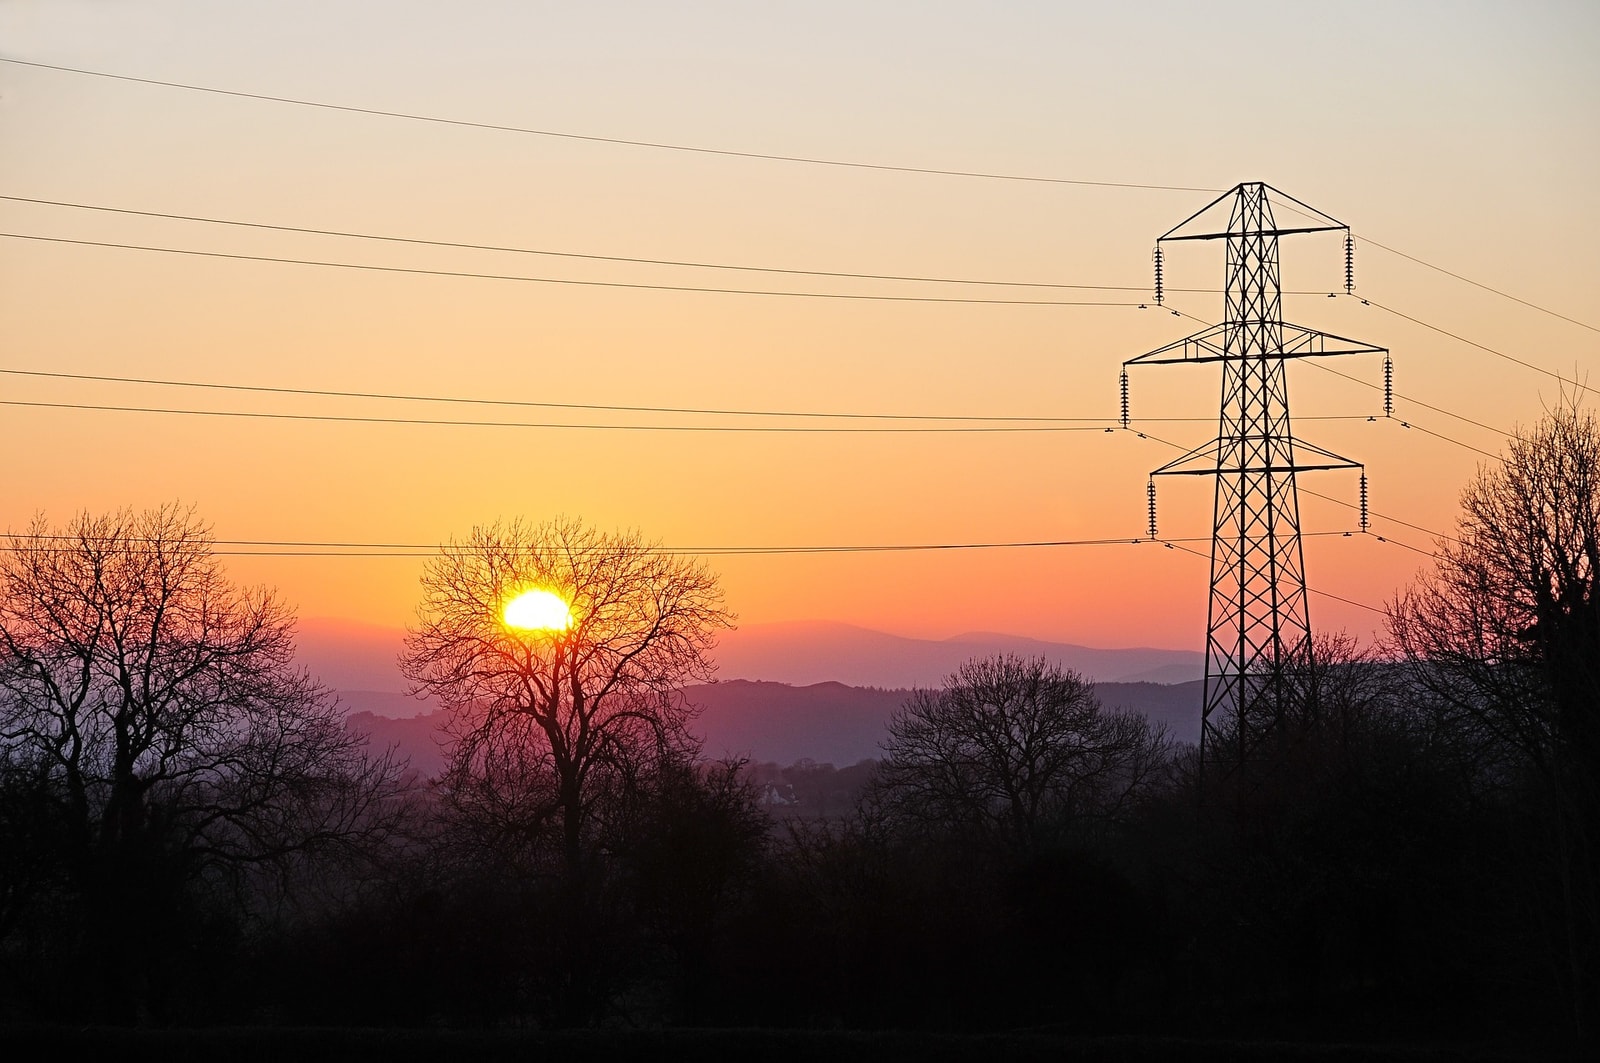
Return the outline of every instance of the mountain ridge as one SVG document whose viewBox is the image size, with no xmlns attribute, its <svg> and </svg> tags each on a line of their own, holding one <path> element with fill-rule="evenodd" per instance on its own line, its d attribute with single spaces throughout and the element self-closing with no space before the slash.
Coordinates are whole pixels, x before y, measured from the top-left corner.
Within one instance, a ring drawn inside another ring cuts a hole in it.
<svg viewBox="0 0 1600 1063">
<path fill-rule="evenodd" d="M 1044 658 L 1054 664 L 1073 669 L 1092 682 L 1185 682 L 1202 678 L 1204 658 L 1200 652 L 1149 647 L 1094 647 L 994 632 L 966 632 L 943 639 L 914 638 L 831 620 L 797 620 L 748 625 L 724 633 L 712 654 L 722 680 L 743 679 L 805 685 L 833 681 L 856 687 L 912 688 L 938 686 L 966 660 L 1003 653 Z M 298 626 L 300 660 L 324 683 L 337 690 L 402 691 L 407 687 L 396 663 L 404 645 L 404 629 L 315 617 L 302 619 Z"/>
<path fill-rule="evenodd" d="M 844 767 L 880 757 L 889 721 L 912 692 L 907 689 L 856 687 L 831 680 L 802 686 L 773 681 L 731 680 L 686 688 L 685 694 L 699 709 L 690 730 L 703 738 L 703 754 L 710 759 L 741 757 L 786 765 L 807 760 Z M 423 774 L 434 775 L 445 763 L 437 732 L 444 714 L 434 707 L 409 716 L 386 715 L 399 707 L 419 705 L 404 694 L 351 690 L 340 695 L 350 712 L 347 725 L 381 746 L 394 745 Z M 1141 712 L 1181 741 L 1198 741 L 1202 684 L 1197 681 L 1176 686 L 1154 683 L 1096 684 L 1095 691 L 1107 709 Z"/>
</svg>

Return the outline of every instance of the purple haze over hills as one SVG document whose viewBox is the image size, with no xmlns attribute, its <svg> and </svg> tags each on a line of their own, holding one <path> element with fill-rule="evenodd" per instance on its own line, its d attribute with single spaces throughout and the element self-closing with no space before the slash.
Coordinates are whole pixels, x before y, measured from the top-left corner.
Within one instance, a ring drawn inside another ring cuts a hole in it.
<svg viewBox="0 0 1600 1063">
<path fill-rule="evenodd" d="M 836 622 L 800 621 L 755 625 L 724 634 L 716 652 L 720 679 L 766 680 L 800 685 L 833 681 L 851 685 L 901 688 L 937 686 L 964 661 L 1005 652 L 1027 657 L 1042 656 L 1098 682 L 1183 683 L 1203 677 L 1204 658 L 1198 651 L 1145 648 L 1106 649 L 986 632 L 965 633 L 942 640 L 908 638 Z"/>
<path fill-rule="evenodd" d="M 1166 725 L 1176 739 L 1198 740 L 1202 656 L 1197 652 L 1145 648 L 1101 649 L 992 633 L 970 633 L 943 640 L 912 639 L 834 622 L 795 622 L 753 626 L 724 634 L 717 650 L 719 682 L 689 688 L 688 698 L 702 710 L 694 725 L 708 757 L 741 756 L 788 765 L 805 758 L 842 767 L 879 756 L 887 722 L 913 687 L 934 687 L 966 660 L 1001 653 L 1042 657 L 1093 679 L 1106 707 L 1134 709 Z M 423 773 L 434 774 L 443 764 L 437 731 L 441 718 L 434 703 L 409 697 L 396 663 L 405 636 L 402 630 L 311 617 L 299 623 L 299 661 L 336 692 L 350 713 L 350 725 L 383 745 L 396 745 Z"/>
<path fill-rule="evenodd" d="M 1149 648 L 1096 648 L 995 633 L 973 632 L 941 640 L 910 638 L 836 622 L 798 621 L 755 625 L 724 633 L 715 652 L 719 680 L 745 679 L 803 686 L 832 682 L 853 686 L 897 689 L 937 686 L 965 660 L 1001 653 L 1043 657 L 1099 683 L 1185 683 L 1203 676 L 1203 656 L 1199 651 Z M 298 624 L 300 660 L 327 685 L 339 691 L 402 691 L 407 687 L 395 664 L 405 636 L 402 630 L 311 617 Z"/>
<path fill-rule="evenodd" d="M 703 755 L 715 759 L 744 756 L 754 761 L 789 765 L 804 759 L 843 767 L 879 757 L 889 718 L 906 701 L 908 690 L 854 687 L 832 682 L 802 686 L 743 679 L 687 688 L 686 695 L 701 710 L 690 729 L 703 738 Z M 444 765 L 438 730 L 444 715 L 438 711 L 398 718 L 395 714 L 417 706 L 402 694 L 365 691 L 340 692 L 351 713 L 349 726 L 370 736 L 377 746 L 395 745 L 423 774 L 434 774 Z M 1106 708 L 1138 711 L 1166 727 L 1174 738 L 1192 743 L 1198 741 L 1202 684 L 1198 680 L 1176 686 L 1152 683 L 1097 684 L 1096 691 Z"/>
</svg>

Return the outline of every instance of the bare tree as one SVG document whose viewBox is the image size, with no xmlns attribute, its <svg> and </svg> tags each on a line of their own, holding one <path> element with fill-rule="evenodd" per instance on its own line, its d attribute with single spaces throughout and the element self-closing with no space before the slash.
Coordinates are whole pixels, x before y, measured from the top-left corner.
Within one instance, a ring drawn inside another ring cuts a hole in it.
<svg viewBox="0 0 1600 1063">
<path fill-rule="evenodd" d="M 1051 831 L 1105 821 L 1119 814 L 1154 778 L 1166 759 L 1169 744 L 1164 732 L 1139 714 L 1104 711 L 1089 682 L 1073 671 L 1036 659 L 1005 655 L 966 662 L 937 690 L 918 690 L 892 718 L 873 798 L 884 802 L 895 817 L 938 827 L 971 828 L 1024 854 L 1036 848 Z"/>
<path fill-rule="evenodd" d="M 1551 799 L 1550 827 L 1567 920 L 1566 959 L 1580 1027 L 1600 1017 L 1600 585 L 1600 425 L 1573 400 L 1556 408 L 1531 430 L 1510 440 L 1503 463 L 1482 467 L 1463 493 L 1456 535 L 1437 544 L 1435 564 L 1388 610 L 1391 639 L 1419 696 L 1456 734 L 1468 736 L 1478 764 L 1499 781 L 1533 773 Z"/>
<path fill-rule="evenodd" d="M 1411 669 L 1413 676 L 1431 692 L 1522 753 L 1548 775 L 1576 759 L 1600 764 L 1600 622 L 1600 601 L 1595 582 L 1600 572 L 1600 432 L 1593 415 L 1565 406 L 1510 443 L 1503 465 L 1483 467 L 1464 493 L 1456 535 L 1439 543 L 1433 572 L 1423 576 L 1390 609 L 1390 634 L 1406 660 L 1425 665 Z"/>
<path fill-rule="evenodd" d="M 713 666 L 707 655 L 718 632 L 732 624 L 715 579 L 698 561 L 671 555 L 633 533 L 606 534 L 568 518 L 533 526 L 515 522 L 476 528 L 465 542 L 448 544 L 425 568 L 418 624 L 410 631 L 400 667 L 418 694 L 436 695 L 452 716 L 453 756 L 444 778 L 451 800 L 499 846 L 538 846 L 545 831 L 553 831 L 568 872 L 578 872 L 600 803 L 642 769 L 693 744 L 685 728 L 692 712 L 682 695 L 683 684 L 710 678 Z M 532 589 L 552 593 L 567 605 L 571 619 L 546 629 L 520 630 L 508 625 L 504 613 L 509 601 Z"/>
<path fill-rule="evenodd" d="M 79 516 L 59 530 L 38 517 L 28 533 L 11 536 L 0 560 L 0 757 L 11 781 L 29 780 L 30 801 L 49 821 L 60 872 L 85 904 L 88 937 L 103 952 L 113 993 L 121 973 L 134 966 L 183 886 L 212 871 L 232 871 L 368 836 L 387 822 L 377 814 L 397 791 L 398 765 L 366 756 L 363 740 L 348 732 L 333 696 L 294 664 L 293 616 L 269 591 L 231 586 L 211 550 L 209 529 L 189 510 L 170 506 L 148 511 Z"/>
</svg>

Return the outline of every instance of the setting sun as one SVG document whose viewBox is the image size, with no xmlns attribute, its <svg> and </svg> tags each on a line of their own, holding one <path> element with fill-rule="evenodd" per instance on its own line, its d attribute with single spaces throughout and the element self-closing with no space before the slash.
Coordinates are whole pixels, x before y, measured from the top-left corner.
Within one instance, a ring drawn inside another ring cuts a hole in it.
<svg viewBox="0 0 1600 1063">
<path fill-rule="evenodd" d="M 503 613 L 504 623 L 511 629 L 529 630 L 562 631 L 570 627 L 572 620 L 569 604 L 558 595 L 548 590 L 536 589 L 523 592 L 508 602 Z"/>
</svg>

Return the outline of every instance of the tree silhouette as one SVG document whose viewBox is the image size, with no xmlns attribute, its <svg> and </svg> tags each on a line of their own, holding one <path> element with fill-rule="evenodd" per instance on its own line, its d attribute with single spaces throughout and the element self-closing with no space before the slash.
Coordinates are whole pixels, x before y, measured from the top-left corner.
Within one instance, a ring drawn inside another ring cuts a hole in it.
<svg viewBox="0 0 1600 1063">
<path fill-rule="evenodd" d="M 1531 774 L 1549 800 L 1548 828 L 1566 929 L 1562 952 L 1580 1029 L 1600 1020 L 1600 585 L 1600 429 L 1593 415 L 1570 402 L 1556 408 L 1531 430 L 1510 440 L 1503 464 L 1483 467 L 1464 491 L 1456 534 L 1437 545 L 1435 566 L 1390 607 L 1390 634 L 1420 699 L 1455 733 L 1467 737 L 1480 768 L 1493 773 L 1501 785 Z"/>
<path fill-rule="evenodd" d="M 390 825 L 385 810 L 398 790 L 399 765 L 368 757 L 330 693 L 294 665 L 293 614 L 267 591 L 235 589 L 211 552 L 209 529 L 189 510 L 168 506 L 139 513 L 83 514 L 57 530 L 38 517 L 28 533 L 12 536 L 0 561 L 0 762 L 5 769 L 8 810 L 27 810 L 26 824 L 6 823 L 27 842 L 17 850 L 38 864 L 42 845 L 52 853 L 47 869 L 72 891 L 82 925 L 55 928 L 62 939 L 78 934 L 91 954 L 112 1016 L 126 1018 L 146 1004 L 147 988 L 182 911 L 186 888 L 207 876 L 239 876 L 242 869 L 372 837 Z"/>
<path fill-rule="evenodd" d="M 449 714 L 450 759 L 442 781 L 454 820 L 452 833 L 482 858 L 513 867 L 517 875 L 553 878 L 545 919 L 555 959 L 544 973 L 559 1024 L 591 1023 L 617 987 L 627 906 L 608 861 L 606 837 L 670 762 L 696 752 L 686 725 L 693 713 L 681 690 L 686 682 L 709 678 L 713 666 L 707 655 L 718 631 L 732 624 L 714 577 L 699 562 L 669 554 L 632 533 L 607 534 L 565 518 L 534 526 L 516 522 L 476 528 L 465 542 L 448 544 L 425 568 L 417 625 L 409 632 L 400 667 L 418 693 L 436 695 Z M 530 630 L 508 624 L 506 605 L 532 590 L 555 596 L 567 607 Z"/>
<path fill-rule="evenodd" d="M 1035 850 L 1053 832 L 1100 822 L 1118 814 L 1153 778 L 1166 759 L 1168 739 L 1141 714 L 1104 711 L 1090 684 L 1075 672 L 1035 659 L 1006 655 L 968 661 L 947 678 L 941 690 L 917 690 L 891 720 L 874 796 L 898 819 L 928 826 L 969 830 L 1023 854 Z"/>
<path fill-rule="evenodd" d="M 568 518 L 534 526 L 514 522 L 475 529 L 466 542 L 449 544 L 425 569 L 418 625 L 409 632 L 401 666 L 417 694 L 435 694 L 449 713 L 455 745 L 445 778 L 453 802 L 507 841 L 534 838 L 549 824 L 558 827 L 560 851 L 570 871 L 581 865 L 599 801 L 643 767 L 692 744 L 684 726 L 692 714 L 681 693 L 684 683 L 709 678 L 713 667 L 707 655 L 717 632 L 732 623 L 715 580 L 697 561 L 673 556 L 631 534 L 604 534 Z M 571 610 L 570 627 L 530 631 L 511 629 L 502 615 L 509 600 L 530 589 L 558 595 Z"/>
</svg>

